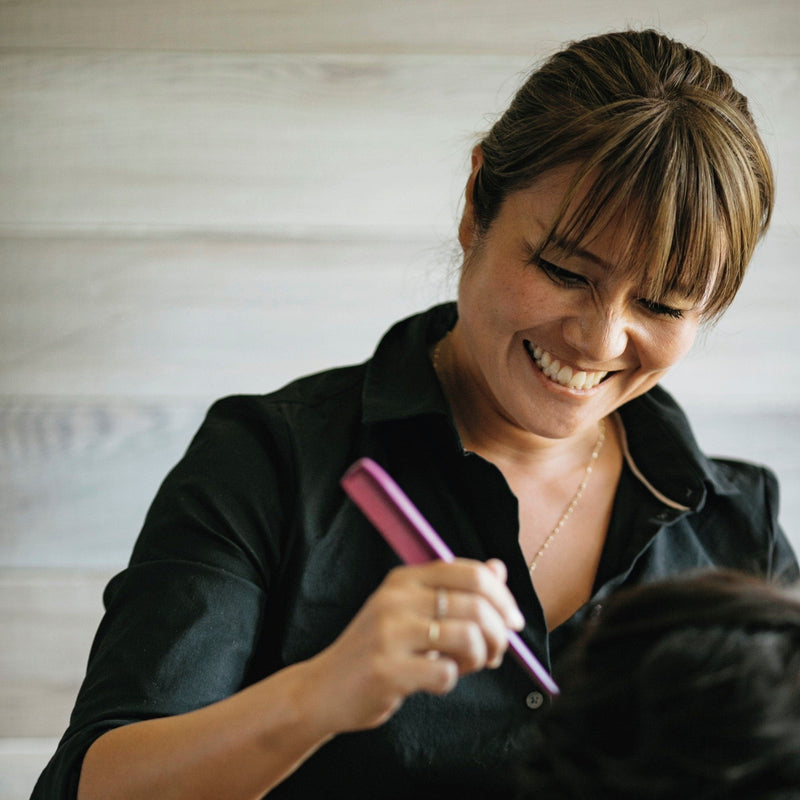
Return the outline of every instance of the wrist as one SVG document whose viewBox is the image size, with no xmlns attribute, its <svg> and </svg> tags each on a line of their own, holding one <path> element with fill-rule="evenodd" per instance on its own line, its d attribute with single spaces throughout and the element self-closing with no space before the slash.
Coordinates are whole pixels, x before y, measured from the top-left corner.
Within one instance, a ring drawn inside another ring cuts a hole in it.
<svg viewBox="0 0 800 800">
<path fill-rule="evenodd" d="M 321 746 L 340 732 L 330 705 L 331 693 L 325 690 L 324 672 L 318 656 L 289 666 L 252 688 L 269 685 L 268 704 L 257 704 L 267 710 L 268 725 L 264 728 L 266 746 L 274 747 L 275 725 L 302 747 L 315 749 Z"/>
</svg>

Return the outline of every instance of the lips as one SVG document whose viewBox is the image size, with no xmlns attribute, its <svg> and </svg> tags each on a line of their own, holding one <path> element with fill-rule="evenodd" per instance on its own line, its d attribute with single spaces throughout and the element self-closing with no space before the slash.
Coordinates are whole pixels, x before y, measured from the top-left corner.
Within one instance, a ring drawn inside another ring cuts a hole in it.
<svg viewBox="0 0 800 800">
<path fill-rule="evenodd" d="M 531 358 L 544 375 L 554 382 L 565 387 L 578 390 L 586 390 L 591 389 L 598 385 L 609 373 L 608 371 L 589 371 L 575 370 L 568 365 L 562 364 L 548 352 L 526 340 L 524 345 Z"/>
</svg>

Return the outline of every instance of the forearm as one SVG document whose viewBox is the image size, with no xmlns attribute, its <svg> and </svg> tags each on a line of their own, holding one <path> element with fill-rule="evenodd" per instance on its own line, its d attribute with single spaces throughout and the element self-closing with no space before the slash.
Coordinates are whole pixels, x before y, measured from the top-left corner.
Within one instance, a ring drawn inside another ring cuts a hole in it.
<svg viewBox="0 0 800 800">
<path fill-rule="evenodd" d="M 84 758 L 78 800 L 205 800 L 258 800 L 293 772 L 322 745 L 340 732 L 371 729 L 384 723 L 411 693 L 422 691 L 444 694 L 453 688 L 458 676 L 499 664 L 507 645 L 506 627 L 521 628 L 525 622 L 505 584 L 505 568 L 497 562 L 488 566 L 458 558 L 452 565 L 440 561 L 393 570 L 337 639 L 316 657 L 287 668 L 222 701 L 190 713 L 132 724 L 107 732 L 92 745 Z M 446 615 L 433 619 L 440 591 L 446 592 Z M 432 622 L 437 624 L 437 638 L 431 639 Z M 435 643 L 436 658 L 429 657 Z"/>
<path fill-rule="evenodd" d="M 286 669 L 220 702 L 187 714 L 135 723 L 112 730 L 102 736 L 91 746 L 84 759 L 78 793 L 78 800 L 156 798 L 160 800 L 203 799 L 257 800 L 282 781 L 335 733 L 325 727 L 330 723 L 313 713 L 316 663 L 306 662 Z"/>
</svg>

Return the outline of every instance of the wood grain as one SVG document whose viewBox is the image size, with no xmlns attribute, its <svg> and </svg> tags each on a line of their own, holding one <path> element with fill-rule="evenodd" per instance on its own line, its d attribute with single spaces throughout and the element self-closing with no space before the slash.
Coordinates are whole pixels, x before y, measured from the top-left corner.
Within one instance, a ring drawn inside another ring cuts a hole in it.
<svg viewBox="0 0 800 800">
<path fill-rule="evenodd" d="M 531 3 L 524 0 L 406 0 L 402 2 L 375 2 L 371 0 L 230 0 L 194 0 L 189 7 L 179 0 L 71 0 L 70 4 L 52 0 L 4 0 L 0 4 L 0 46 L 23 47 L 217 51 L 387 53 L 513 53 L 536 57 L 561 45 L 564 41 L 617 28 L 656 26 L 687 42 L 719 55 L 763 54 L 766 42 L 772 55 L 800 54 L 796 3 L 792 0 L 765 0 L 756 4 L 745 0 L 619 0 L 609 3 L 568 0 L 556 3 Z"/>
<path fill-rule="evenodd" d="M 4 521 L 0 534 L 0 566 L 21 568 L 52 567 L 115 569 L 124 566 L 158 485 L 186 449 L 206 410 L 205 405 L 189 406 L 165 398 L 160 404 L 110 399 L 106 401 L 67 399 L 46 402 L 26 401 L 23 413 L 0 402 L 0 512 Z M 699 441 L 708 453 L 766 463 L 775 470 L 782 484 L 781 520 L 800 551 L 800 460 L 797 453 L 800 440 L 800 409 L 740 411 L 708 404 L 686 406 Z"/>
<path fill-rule="evenodd" d="M 84 673 L 90 645 L 102 613 L 102 590 L 111 575 L 110 571 L 66 570 L 18 570 L 0 569 L 0 633 L 4 645 L 0 652 L 0 673 L 3 677 L 0 692 L 0 737 L 34 737 L 59 735 L 66 726 L 71 708 Z"/>
<path fill-rule="evenodd" d="M 47 230 L 253 233 L 276 235 L 362 234 L 434 236 L 453 229 L 475 136 L 506 103 L 523 76 L 529 60 L 516 56 L 285 55 L 238 53 L 47 51 L 10 51 L 0 54 L 0 100 L 3 110 L 0 145 L 0 230 Z M 752 97 L 767 143 L 775 155 L 781 181 L 776 224 L 795 224 L 800 218 L 800 137 L 796 120 L 800 81 L 800 58 L 738 58 L 730 62 L 743 90 Z"/>
<path fill-rule="evenodd" d="M 393 321 L 451 295 L 449 280 L 451 241 L 300 241 L 196 236 L 158 239 L 132 238 L 0 238 L 0 259 L 6 266 L 0 275 L 0 395 L 45 396 L 199 397 L 208 400 L 221 394 L 268 391 L 303 373 L 333 365 L 361 361 L 371 354 L 379 337 Z"/>
<path fill-rule="evenodd" d="M 29 738 L 9 737 L 0 739 L 0 800 L 26 800 L 30 795 L 37 778 L 55 750 L 58 737 L 38 738 Z"/>
<path fill-rule="evenodd" d="M 0 402 L 0 512 L 3 522 L 0 532 L 0 566 L 29 567 L 83 567 L 118 568 L 125 564 L 148 507 L 163 477 L 186 449 L 205 412 L 205 405 L 151 400 L 147 402 L 114 398 L 103 400 L 80 399 L 44 400 L 14 398 Z"/>
<path fill-rule="evenodd" d="M 102 587 L 124 564 L 156 487 L 185 449 L 212 399 L 228 393 L 268 391 L 302 373 L 366 358 L 392 321 L 454 294 L 454 235 L 471 145 L 508 100 L 529 66 L 568 40 L 619 27 L 655 25 L 718 58 L 748 95 L 776 164 L 780 191 L 774 226 L 733 309 L 666 381 L 689 409 L 701 444 L 713 453 L 761 460 L 777 469 L 783 488 L 782 520 L 800 550 L 800 372 L 795 305 L 800 276 L 794 266 L 800 245 L 800 21 L 795 0 L 704 0 L 532 3 L 520 0 L 410 0 L 403 2 L 293 0 L 0 0 L 0 643 L 0 800 L 24 799 L 64 729 L 100 614 Z"/>
<path fill-rule="evenodd" d="M 336 230 L 441 231 L 451 227 L 465 178 L 473 132 L 484 125 L 483 115 L 499 109 L 524 64 L 521 60 L 487 58 L 479 68 L 460 59 L 317 56 L 306 57 L 236 54 L 153 53 L 48 53 L 12 52 L 0 56 L 0 95 L 6 123 L 0 129 L 0 182 L 11 190 L 0 194 L 0 226 L 7 228 L 106 230 L 132 229 L 278 233 Z"/>
<path fill-rule="evenodd" d="M 0 394 L 24 397 L 183 397 L 207 401 L 227 393 L 268 391 L 303 373 L 368 358 L 383 331 L 395 320 L 454 295 L 456 255 L 451 240 L 283 240 L 197 236 L 154 238 L 0 237 L 0 341 Z M 787 345 L 796 337 L 797 320 L 792 299 L 800 290 L 800 275 L 794 266 L 800 235 L 777 228 L 759 249 L 737 300 L 716 328 L 701 337 L 691 354 L 669 374 L 665 384 L 687 403 L 742 410 L 797 409 L 800 392 L 800 351 Z"/>
<path fill-rule="evenodd" d="M 385 328 L 395 320 L 453 294 L 451 251 L 444 242 L 241 239 L 209 236 L 151 238 L 0 238 L 0 258 L 12 267 L 0 274 L 0 333 L 4 342 L 0 365 L 0 561 L 4 565 L 122 565 L 157 485 L 188 444 L 207 407 L 218 395 L 269 391 L 303 373 L 368 357 Z M 713 452 L 761 460 L 775 467 L 783 479 L 787 526 L 800 515 L 798 484 L 800 396 L 800 353 L 786 345 L 796 335 L 796 314 L 786 299 L 798 293 L 800 278 L 792 265 L 798 237 L 773 235 L 765 242 L 732 309 L 664 382 L 689 409 Z"/>
</svg>

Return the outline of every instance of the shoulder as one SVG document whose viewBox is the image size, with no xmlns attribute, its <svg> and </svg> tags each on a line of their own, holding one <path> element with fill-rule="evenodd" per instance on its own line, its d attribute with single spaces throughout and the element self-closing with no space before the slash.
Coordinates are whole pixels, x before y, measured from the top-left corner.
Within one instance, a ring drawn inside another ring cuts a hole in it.
<svg viewBox="0 0 800 800">
<path fill-rule="evenodd" d="M 777 523 L 779 489 L 776 476 L 768 467 L 743 460 L 713 457 L 709 459 L 709 474 L 713 478 L 712 493 L 721 507 L 730 507 L 737 516 L 743 516 L 751 521 L 754 526 L 774 527 Z"/>
<path fill-rule="evenodd" d="M 779 491 L 777 477 L 768 467 L 744 460 L 708 456 L 699 446 L 686 415 L 669 393 L 658 386 L 620 409 L 626 440 L 626 456 L 642 482 L 661 499 L 668 498 L 673 509 L 684 508 L 680 524 L 712 562 L 771 576 L 782 581 L 794 580 L 798 577 L 796 557 L 778 521 Z"/>
<path fill-rule="evenodd" d="M 758 498 L 777 499 L 778 489 L 778 481 L 773 471 L 767 466 L 744 460 L 717 457 L 708 458 L 716 471 L 718 479 L 726 481 L 733 488 L 737 490 L 747 497 L 753 499 Z"/>
<path fill-rule="evenodd" d="M 716 482 L 708 494 L 707 503 L 693 515 L 695 531 L 706 541 L 709 548 L 722 550 L 726 555 L 727 563 L 746 572 L 763 575 L 779 583 L 795 583 L 800 577 L 795 553 L 778 520 L 779 504 L 779 489 L 777 477 L 768 467 L 750 462 L 725 458 L 714 458 L 709 460 L 716 472 Z"/>
<path fill-rule="evenodd" d="M 768 468 L 742 460 L 717 458 L 707 455 L 697 442 L 691 425 L 684 411 L 671 395 L 658 385 L 645 394 L 622 407 L 619 413 L 624 429 L 626 456 L 644 478 L 663 495 L 681 505 L 696 509 L 704 503 L 708 492 L 727 498 L 743 494 L 748 499 L 776 495 L 777 483 L 774 475 Z"/>
<path fill-rule="evenodd" d="M 298 453 L 313 447 L 315 451 L 332 446 L 337 431 L 349 415 L 358 421 L 363 367 L 348 367 L 330 370 L 301 378 L 269 394 L 257 395 L 233 395 L 219 399 L 209 409 L 183 456 L 168 475 L 163 487 L 182 494 L 203 495 L 211 492 L 250 500 L 271 495 L 278 486 L 289 496 L 292 477 L 296 472 Z"/>
<path fill-rule="evenodd" d="M 209 418 L 215 418 L 246 421 L 268 420 L 277 413 L 293 407 L 303 407 L 307 408 L 322 407 L 332 402 L 338 403 L 350 396 L 357 396 L 363 383 L 365 364 L 360 364 L 333 368 L 298 378 L 278 389 L 265 394 L 231 395 L 217 400 L 209 409 Z"/>
<path fill-rule="evenodd" d="M 272 392 L 259 395 L 232 395 L 219 399 L 211 406 L 201 427 L 200 433 L 223 434 L 223 438 L 245 435 L 280 440 L 298 417 L 307 419 L 314 416 L 326 421 L 334 416 L 340 419 L 350 413 L 359 413 L 365 368 L 363 364 L 332 369 L 299 378 Z"/>
</svg>

